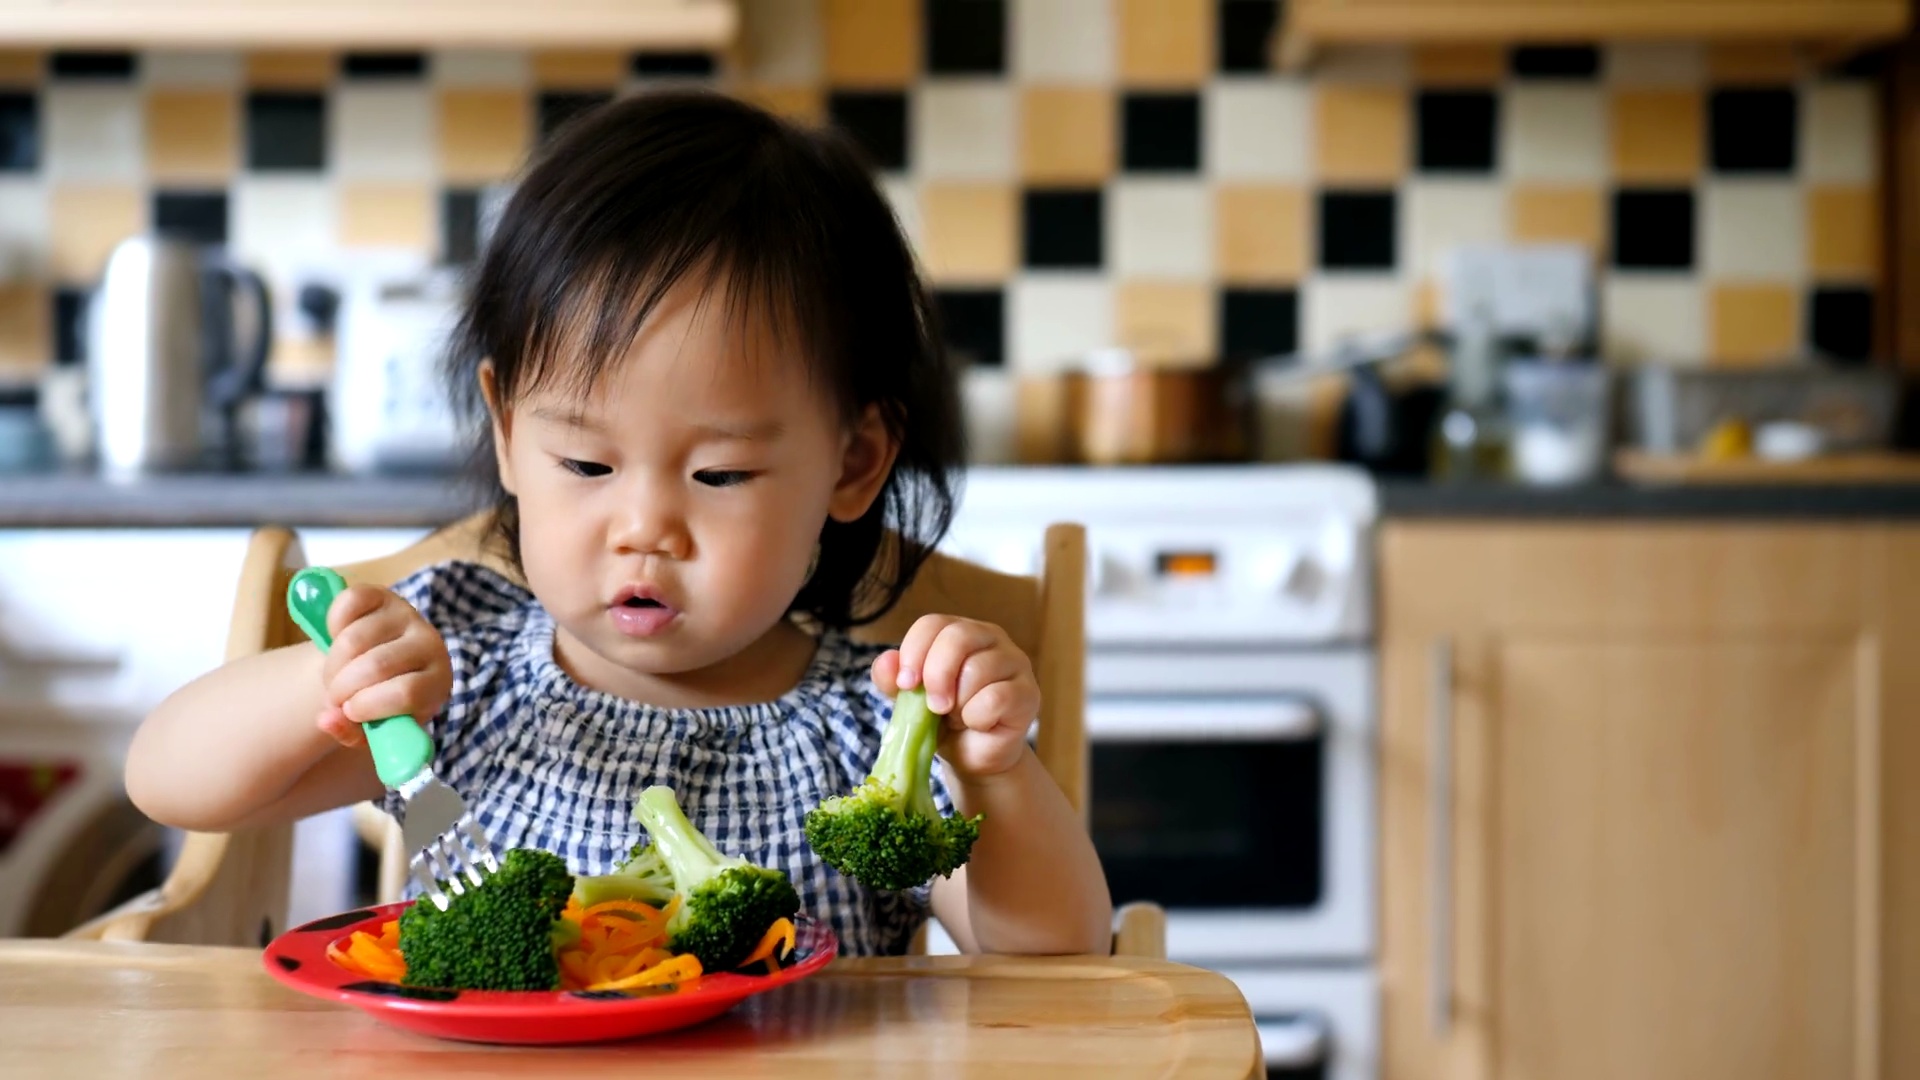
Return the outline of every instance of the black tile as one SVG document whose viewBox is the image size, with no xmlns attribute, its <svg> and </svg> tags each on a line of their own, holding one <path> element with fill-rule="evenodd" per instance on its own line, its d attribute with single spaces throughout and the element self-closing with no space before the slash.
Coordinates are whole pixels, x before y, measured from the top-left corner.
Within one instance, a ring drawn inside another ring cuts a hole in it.
<svg viewBox="0 0 1920 1080">
<path fill-rule="evenodd" d="M 927 70 L 934 74 L 1002 74 L 1006 69 L 1007 15 L 1005 0 L 925 0 L 925 51 Z"/>
<path fill-rule="evenodd" d="M 423 78 L 427 72 L 424 54 L 417 52 L 351 52 L 342 57 L 341 70 L 345 77 L 352 79 L 394 79 Z"/>
<path fill-rule="evenodd" d="M 1295 289 L 1271 289 L 1240 288 L 1224 290 L 1221 296 L 1220 321 L 1223 354 L 1230 359 L 1253 359 L 1292 352 L 1297 349 L 1298 323 L 1298 297 Z"/>
<path fill-rule="evenodd" d="M 1865 48 L 1823 69 L 1821 73 L 1824 77 L 1839 79 L 1878 79 L 1885 74 L 1891 61 L 1891 47 Z"/>
<path fill-rule="evenodd" d="M 33 171 L 38 167 L 40 142 L 38 98 L 33 92 L 0 92 L 0 172 Z"/>
<path fill-rule="evenodd" d="M 1793 171 L 1796 162 L 1797 94 L 1788 87 L 1721 89 L 1712 92 L 1709 99 L 1710 166 L 1718 173 L 1785 173 Z"/>
<path fill-rule="evenodd" d="M 1418 168 L 1424 172 L 1452 172 L 1489 173 L 1496 168 L 1496 136 L 1498 121 L 1498 99 L 1494 92 L 1487 90 L 1424 91 L 1416 96 L 1416 144 Z"/>
<path fill-rule="evenodd" d="M 995 288 L 981 289 L 939 289 L 934 295 L 944 341 L 950 356 L 958 364 L 986 367 L 1000 367 L 1004 364 L 1005 307 L 1003 290 Z"/>
<path fill-rule="evenodd" d="M 159 191 L 153 195 L 152 218 L 155 231 L 162 235 L 207 245 L 223 245 L 227 242 L 228 224 L 228 197 L 224 191 Z"/>
<path fill-rule="evenodd" d="M 1056 190 L 1026 190 L 1023 200 L 1023 264 L 1030 268 L 1100 268 L 1103 261 L 1103 193 L 1097 189 Z"/>
<path fill-rule="evenodd" d="M 1128 93 L 1123 100 L 1123 168 L 1131 172 L 1194 171 L 1200 166 L 1200 98 L 1195 93 Z"/>
<path fill-rule="evenodd" d="M 1599 49 L 1591 46 L 1519 46 L 1510 52 L 1510 69 L 1515 76 L 1526 78 L 1590 79 L 1597 77 L 1599 72 Z"/>
<path fill-rule="evenodd" d="M 54 362 L 60 366 L 85 362 L 86 331 L 84 326 L 89 290 L 81 287 L 60 286 L 55 288 L 52 295 L 53 315 L 53 332 L 55 347 Z"/>
<path fill-rule="evenodd" d="M 600 106 L 612 102 L 614 95 L 610 92 L 544 92 L 539 95 L 538 105 L 539 133 L 542 140 L 548 139 L 568 122 Z"/>
<path fill-rule="evenodd" d="M 843 92 L 831 93 L 828 105 L 831 122 L 846 132 L 863 151 L 874 168 L 884 171 L 898 171 L 907 168 L 908 126 L 907 100 L 903 92 Z"/>
<path fill-rule="evenodd" d="M 1810 344 L 1815 351 L 1833 360 L 1856 363 L 1871 359 L 1873 331 L 1873 294 L 1867 288 L 1815 288 L 1809 299 L 1808 321 Z"/>
<path fill-rule="evenodd" d="M 55 51 L 49 59 L 49 71 L 53 78 L 67 79 L 130 80 L 135 76 L 137 68 L 136 57 L 132 52 L 87 50 L 83 51 Z"/>
<path fill-rule="evenodd" d="M 1612 233 L 1613 266 L 1624 269 L 1654 269 L 1681 270 L 1693 268 L 1695 254 L 1695 195 L 1688 189 L 1639 189 L 1617 191 L 1613 196 Z"/>
<path fill-rule="evenodd" d="M 1220 71 L 1232 73 L 1263 73 L 1269 69 L 1268 57 L 1271 36 L 1276 28 L 1280 11 L 1280 0 L 1218 0 L 1216 65 Z"/>
<path fill-rule="evenodd" d="M 326 166 L 326 102 L 323 95 L 315 93 L 255 92 L 248 95 L 246 106 L 247 152 L 248 169 L 256 171 L 319 171 Z"/>
<path fill-rule="evenodd" d="M 695 51 L 679 52 L 638 52 L 631 59 L 631 70 L 635 76 L 646 78 L 676 77 L 705 78 L 715 76 L 717 69 L 715 58 L 711 53 Z"/>
<path fill-rule="evenodd" d="M 480 219 L 479 192 L 471 189 L 454 189 L 443 192 L 441 203 L 442 259 L 447 264 L 464 265 L 477 259 Z"/>
<path fill-rule="evenodd" d="M 1397 265 L 1397 195 L 1391 191 L 1322 191 L 1319 204 L 1319 264 L 1323 269 L 1390 270 Z"/>
</svg>

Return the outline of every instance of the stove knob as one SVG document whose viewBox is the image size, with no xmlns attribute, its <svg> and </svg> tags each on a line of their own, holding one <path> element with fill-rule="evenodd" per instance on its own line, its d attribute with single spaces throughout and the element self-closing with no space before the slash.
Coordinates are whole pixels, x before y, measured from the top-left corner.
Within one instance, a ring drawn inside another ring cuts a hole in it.
<svg viewBox="0 0 1920 1080">
<path fill-rule="evenodd" d="M 1116 595 L 1127 591 L 1131 585 L 1131 575 L 1124 561 L 1112 554 L 1102 554 L 1090 560 L 1091 591 L 1097 595 Z"/>
<path fill-rule="evenodd" d="M 1328 575 L 1325 569 L 1312 554 L 1303 552 L 1292 557 L 1285 563 L 1279 581 L 1279 589 L 1283 597 L 1300 603 L 1311 604 L 1319 598 L 1328 582 Z"/>
</svg>

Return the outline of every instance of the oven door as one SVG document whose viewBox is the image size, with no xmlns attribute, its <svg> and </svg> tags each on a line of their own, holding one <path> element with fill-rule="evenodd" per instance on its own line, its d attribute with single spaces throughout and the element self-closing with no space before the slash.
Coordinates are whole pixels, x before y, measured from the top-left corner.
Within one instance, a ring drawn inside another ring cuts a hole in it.
<svg viewBox="0 0 1920 1080">
<path fill-rule="evenodd" d="M 1260 1040 L 1268 1080 L 1377 1080 L 1379 1073 L 1379 992 L 1376 978 L 1366 969 L 1267 970 L 1228 968 L 1221 972 L 1232 980 L 1248 1002 Z"/>
<path fill-rule="evenodd" d="M 1366 959 L 1372 952 L 1372 751 L 1368 656 L 1356 650 L 1298 654 L 1096 657 L 1089 663 L 1090 825 L 1115 904 L 1151 900 L 1168 910 L 1168 951 L 1172 960 L 1208 964 Z"/>
</svg>

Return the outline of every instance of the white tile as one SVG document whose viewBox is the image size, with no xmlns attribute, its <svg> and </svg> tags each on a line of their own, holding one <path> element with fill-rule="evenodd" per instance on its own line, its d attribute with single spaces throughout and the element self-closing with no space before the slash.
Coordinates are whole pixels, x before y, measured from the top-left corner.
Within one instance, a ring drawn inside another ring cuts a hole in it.
<svg viewBox="0 0 1920 1080">
<path fill-rule="evenodd" d="M 1296 79 L 1278 78 L 1218 81 L 1208 88 L 1202 115 L 1205 147 L 1205 171 L 1214 178 L 1234 180 L 1296 180 L 1306 178 L 1311 144 L 1311 113 L 1308 84 Z"/>
<path fill-rule="evenodd" d="M 1684 87 L 1698 87 L 1706 82 L 1705 52 L 1701 44 L 1688 42 L 1623 42 L 1607 46 L 1603 54 L 1603 76 L 1607 81 L 1618 85 Z"/>
<path fill-rule="evenodd" d="M 1113 346 L 1115 335 L 1112 289 L 1107 280 L 1098 275 L 1068 274 L 1030 274 L 1015 280 L 1010 290 L 1008 315 L 1011 323 L 1012 367 L 1019 374 L 1050 374 L 1074 366 L 1091 350 Z"/>
<path fill-rule="evenodd" d="M 1593 86 L 1542 86 L 1520 85 L 1508 88 L 1503 107 L 1501 158 L 1506 176 L 1523 180 L 1599 182 L 1605 179 L 1608 142 L 1602 91 Z"/>
<path fill-rule="evenodd" d="M 1400 245 L 1416 278 L 1436 277 L 1440 271 L 1440 260 L 1455 247 L 1501 243 L 1506 239 L 1506 208 L 1503 187 L 1496 182 L 1477 180 L 1421 180 L 1409 182 L 1403 190 Z"/>
<path fill-rule="evenodd" d="M 751 81 L 766 84 L 813 84 L 821 81 L 823 48 L 820 15 L 816 0 L 747 0 L 742 6 L 741 17 L 746 74 Z"/>
<path fill-rule="evenodd" d="M 45 187 L 35 176 L 0 176 L 0 281 L 45 276 L 50 240 L 48 205 Z"/>
<path fill-rule="evenodd" d="M 1601 301 L 1601 350 L 1608 360 L 1619 363 L 1656 363 L 1692 366 L 1701 363 L 1705 353 L 1705 300 L 1703 287 L 1694 279 L 1617 274 L 1603 282 Z"/>
<path fill-rule="evenodd" d="M 522 50 L 466 49 L 449 49 L 433 52 L 430 57 L 431 78 L 440 84 L 452 86 L 494 86 L 517 87 L 527 85 L 531 78 L 528 54 Z"/>
<path fill-rule="evenodd" d="M 1102 83 L 1112 80 L 1117 43 L 1113 0 L 1013 0 L 1010 29 L 1013 71 L 1019 78 L 1031 82 Z"/>
<path fill-rule="evenodd" d="M 987 180 L 1011 179 L 1015 174 L 1016 116 L 1012 87 L 1000 80 L 969 79 L 924 82 L 913 94 L 910 161 L 917 176 L 929 179 L 964 179 Z"/>
<path fill-rule="evenodd" d="M 1801 173 L 1807 179 L 1828 183 L 1873 184 L 1878 176 L 1878 105 L 1873 84 L 1862 81 L 1812 83 L 1801 95 L 1800 147 Z"/>
<path fill-rule="evenodd" d="M 244 64 L 240 53 L 231 51 L 156 50 L 142 54 L 140 69 L 145 82 L 150 85 L 184 87 L 229 87 L 239 85 L 242 80 Z"/>
<path fill-rule="evenodd" d="M 1106 220 L 1107 264 L 1119 275 L 1130 277 L 1173 278 L 1203 278 L 1210 274 L 1213 238 L 1212 211 L 1208 188 L 1197 180 L 1122 180 L 1109 187 L 1111 203 Z"/>
<path fill-rule="evenodd" d="M 436 145 L 434 112 L 429 91 L 422 85 L 395 86 L 346 86 L 337 87 L 331 102 L 329 132 L 331 169 L 337 177 L 354 180 L 427 180 L 433 178 Z"/>
<path fill-rule="evenodd" d="M 913 246 L 917 257 L 923 240 L 923 221 L 916 185 L 909 180 L 896 176 L 880 177 L 879 185 L 901 227 L 902 232 Z"/>
<path fill-rule="evenodd" d="M 1800 186 L 1792 181 L 1766 180 L 1715 180 L 1703 185 L 1701 218 L 1702 266 L 1711 280 L 1779 281 L 1796 282 L 1804 278 L 1805 254 L 1804 201 Z"/>
<path fill-rule="evenodd" d="M 1374 83 L 1395 84 L 1408 82 L 1412 76 L 1411 52 L 1407 47 L 1396 45 L 1332 46 L 1314 60 L 1313 73 L 1314 79 L 1350 83 Z"/>
<path fill-rule="evenodd" d="M 302 266 L 335 249 L 335 199 L 332 184 L 323 179 L 244 176 L 233 183 L 230 211 L 232 245 L 236 258 L 254 265 L 283 271 Z"/>
<path fill-rule="evenodd" d="M 43 90 L 42 105 L 45 130 L 43 169 L 52 179 L 94 182 L 137 182 L 144 173 L 144 126 L 138 91 L 127 86 L 83 86 L 52 83 Z"/>
<path fill-rule="evenodd" d="M 1408 283 L 1383 274 L 1321 274 L 1309 278 L 1302 288 L 1300 340 L 1308 351 L 1321 354 L 1336 347 L 1346 337 L 1406 330 L 1414 317 L 1414 291 Z"/>
</svg>

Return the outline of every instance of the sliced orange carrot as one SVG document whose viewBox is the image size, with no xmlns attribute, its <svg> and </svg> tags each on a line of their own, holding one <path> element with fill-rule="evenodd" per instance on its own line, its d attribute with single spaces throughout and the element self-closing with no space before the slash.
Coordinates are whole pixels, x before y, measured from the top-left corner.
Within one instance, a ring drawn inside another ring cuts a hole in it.
<svg viewBox="0 0 1920 1080">
<path fill-rule="evenodd" d="M 795 944 L 796 930 L 790 919 L 782 918 L 777 920 L 769 927 L 756 947 L 738 966 L 744 968 L 760 961 L 775 959 L 775 948 L 779 945 L 779 960 L 791 954 Z"/>
</svg>

